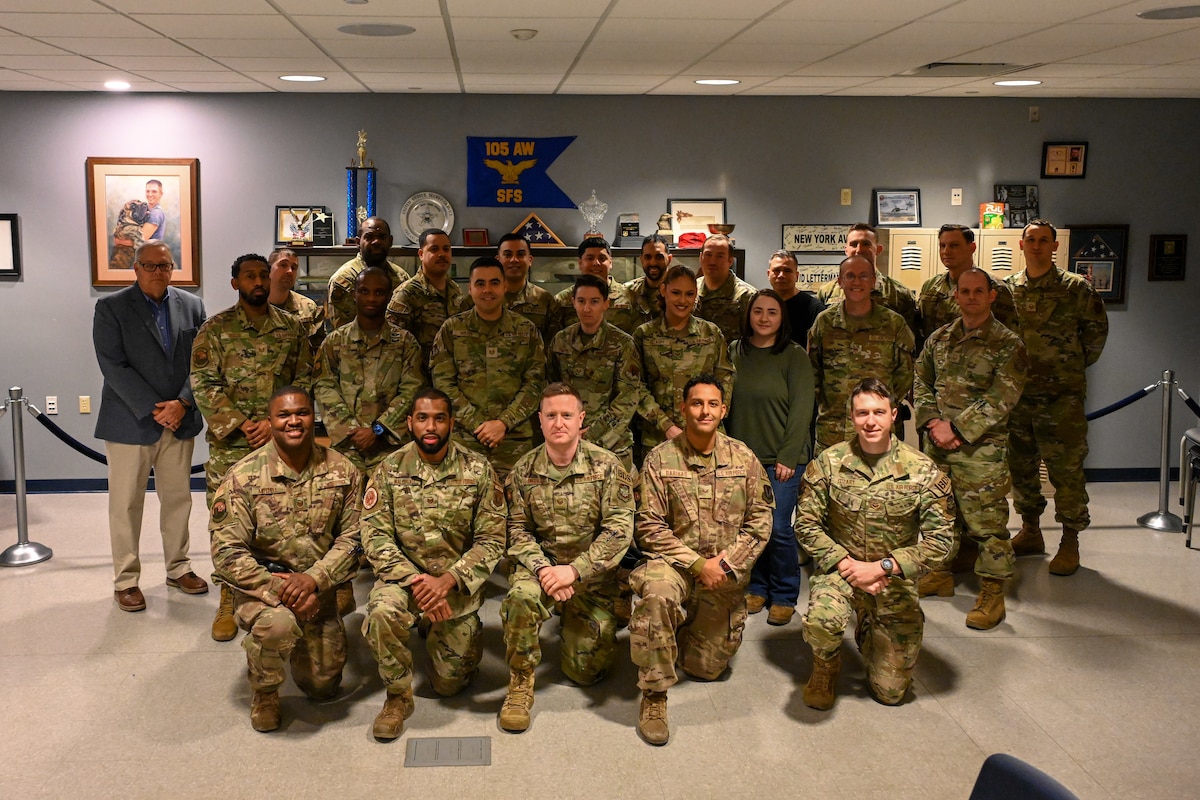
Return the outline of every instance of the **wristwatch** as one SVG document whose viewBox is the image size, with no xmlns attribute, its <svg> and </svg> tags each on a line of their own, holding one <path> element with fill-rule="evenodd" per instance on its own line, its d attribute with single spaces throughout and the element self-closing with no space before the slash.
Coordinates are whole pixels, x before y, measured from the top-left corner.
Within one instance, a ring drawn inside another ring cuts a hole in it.
<svg viewBox="0 0 1200 800">
<path fill-rule="evenodd" d="M 882 568 L 886 576 L 890 577 L 893 575 L 893 571 L 895 567 L 895 562 L 890 556 L 888 557 L 884 557 L 880 562 Z"/>
<path fill-rule="evenodd" d="M 377 421 L 372 425 L 371 430 L 376 436 L 381 437 L 385 435 L 386 431 L 385 427 L 379 422 Z"/>
</svg>

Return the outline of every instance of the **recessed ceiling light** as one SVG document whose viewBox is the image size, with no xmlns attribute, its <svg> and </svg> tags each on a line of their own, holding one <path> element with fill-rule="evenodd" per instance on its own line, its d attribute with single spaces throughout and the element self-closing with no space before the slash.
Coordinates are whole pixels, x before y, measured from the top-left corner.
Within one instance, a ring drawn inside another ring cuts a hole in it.
<svg viewBox="0 0 1200 800">
<path fill-rule="evenodd" d="M 129 82 L 122 80 L 109 80 L 104 83 L 104 87 L 109 90 L 120 91 L 128 90 L 132 87 Z"/>
<path fill-rule="evenodd" d="M 526 41 L 532 39 L 538 34 L 538 30 L 525 28 L 523 29 L 516 29 L 510 30 L 510 34 L 516 39 L 520 41 Z"/>
<path fill-rule="evenodd" d="M 322 76 L 306 75 L 286 75 L 284 76 L 280 76 L 280 80 L 292 82 L 321 82 L 326 80 L 326 78 Z"/>
<path fill-rule="evenodd" d="M 700 79 L 693 82 L 699 85 L 724 86 L 740 84 L 740 80 L 728 79 Z"/>
<path fill-rule="evenodd" d="M 993 85 L 1007 87 L 1020 87 L 1040 85 L 1042 82 L 1038 80 L 1007 80 L 995 81 Z"/>
<path fill-rule="evenodd" d="M 1200 18 L 1200 5 L 1192 5 L 1188 6 L 1168 7 L 1149 10 L 1136 13 L 1139 18 L 1150 20 L 1175 20 Z"/>
<path fill-rule="evenodd" d="M 353 23 L 337 27 L 338 31 L 351 35 L 373 37 L 392 37 L 409 35 L 414 33 L 416 29 L 410 26 L 399 24 L 377 23 Z"/>
</svg>

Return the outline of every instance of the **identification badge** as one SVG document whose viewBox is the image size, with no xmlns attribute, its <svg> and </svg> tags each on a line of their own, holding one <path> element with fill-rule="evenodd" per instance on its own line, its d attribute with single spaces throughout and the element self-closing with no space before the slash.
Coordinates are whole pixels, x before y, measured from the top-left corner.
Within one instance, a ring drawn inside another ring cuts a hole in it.
<svg viewBox="0 0 1200 800">
<path fill-rule="evenodd" d="M 486 348 L 486 354 L 487 358 L 491 359 L 495 359 L 499 358 L 499 348 L 489 344 Z"/>
</svg>

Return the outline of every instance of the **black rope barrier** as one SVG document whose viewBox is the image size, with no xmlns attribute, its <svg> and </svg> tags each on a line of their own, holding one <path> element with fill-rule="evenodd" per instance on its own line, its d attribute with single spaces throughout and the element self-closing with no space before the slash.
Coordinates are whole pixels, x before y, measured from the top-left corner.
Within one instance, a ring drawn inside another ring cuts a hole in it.
<svg viewBox="0 0 1200 800">
<path fill-rule="evenodd" d="M 58 426 L 43 413 L 29 405 L 30 411 L 38 422 L 57 438 L 65 444 L 86 457 L 107 466 L 107 459 L 105 455 L 84 445 Z M 204 464 L 191 466 L 190 474 L 197 474 L 203 472 Z"/>
<path fill-rule="evenodd" d="M 1181 388 L 1176 386 L 1177 391 L 1189 409 L 1198 417 L 1200 417 L 1200 405 Z"/>
<path fill-rule="evenodd" d="M 1087 421 L 1092 421 L 1124 408 L 1129 405 L 1143 398 L 1159 387 L 1160 383 L 1156 383 L 1137 391 L 1129 396 L 1098 410 L 1086 415 Z"/>
</svg>

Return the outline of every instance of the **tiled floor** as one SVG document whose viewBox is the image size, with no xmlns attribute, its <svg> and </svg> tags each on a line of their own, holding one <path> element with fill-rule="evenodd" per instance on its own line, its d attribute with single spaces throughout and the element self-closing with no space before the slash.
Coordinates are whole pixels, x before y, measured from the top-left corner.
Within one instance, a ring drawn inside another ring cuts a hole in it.
<svg viewBox="0 0 1200 800">
<path fill-rule="evenodd" d="M 768 627 L 763 613 L 750 619 L 744 644 L 726 679 L 706 685 L 685 680 L 670 693 L 671 742 L 664 748 L 647 747 L 634 732 L 638 692 L 622 633 L 622 658 L 605 683 L 585 690 L 568 685 L 557 667 L 557 647 L 546 646 L 530 731 L 506 735 L 495 724 L 506 681 L 497 611 L 503 582 L 493 578 L 485 608 L 485 662 L 468 694 L 446 701 L 434 699 L 419 657 L 416 712 L 400 741 L 379 745 L 369 731 L 384 694 L 359 631 L 361 611 L 349 616 L 351 654 L 340 698 L 311 703 L 289 682 L 283 689 L 284 728 L 274 734 L 257 734 L 249 726 L 244 657 L 237 643 L 213 643 L 208 631 L 216 593 L 196 599 L 166 588 L 156 534 L 146 537 L 142 586 L 150 607 L 140 614 L 122 613 L 112 601 L 104 495 L 30 495 L 30 538 L 55 548 L 54 558 L 37 566 L 0 570 L 0 792 L 4 798 L 296 797 L 663 798 L 966 798 L 985 755 L 1007 751 L 1051 773 L 1083 798 L 1193 798 L 1200 795 L 1200 762 L 1195 758 L 1200 678 L 1200 553 L 1185 550 L 1181 535 L 1143 531 L 1133 521 L 1157 505 L 1153 484 L 1093 484 L 1094 527 L 1085 534 L 1082 570 L 1071 579 L 1048 576 L 1045 559 L 1020 559 L 1004 623 L 992 633 L 973 632 L 962 624 L 976 588 L 973 578 L 952 598 L 926 601 L 928 624 L 913 700 L 894 709 L 870 701 L 852 642 L 846 648 L 837 706 L 825 714 L 804 707 L 799 694 L 812 662 L 797 620 L 783 628 Z M 405 769 L 405 739 L 431 736 L 489 736 L 492 742 L 491 767 Z M 197 572 L 209 574 L 202 494 L 192 515 Z M 17 540 L 12 497 L 0 495 L 0 547 Z M 361 604 L 371 583 L 364 573 L 355 586 Z M 147 502 L 147 521 L 157 518 L 153 496 Z"/>
</svg>

